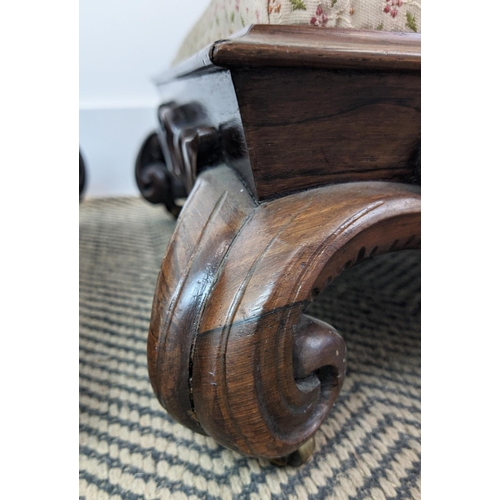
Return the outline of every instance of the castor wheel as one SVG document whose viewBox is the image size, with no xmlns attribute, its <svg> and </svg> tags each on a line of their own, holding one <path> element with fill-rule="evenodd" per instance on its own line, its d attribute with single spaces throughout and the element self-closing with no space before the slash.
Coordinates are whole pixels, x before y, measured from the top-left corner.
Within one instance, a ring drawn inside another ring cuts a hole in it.
<svg viewBox="0 0 500 500">
<path fill-rule="evenodd" d="M 168 170 L 164 156 L 158 138 L 157 133 L 153 132 L 146 139 L 141 147 L 136 160 L 135 169 L 135 176 L 137 184 L 142 195 L 149 202 L 155 204 L 164 204 L 166 208 L 173 216 L 177 218 L 182 208 L 178 201 L 187 197 L 186 191 L 182 183 L 173 177 Z"/>
</svg>

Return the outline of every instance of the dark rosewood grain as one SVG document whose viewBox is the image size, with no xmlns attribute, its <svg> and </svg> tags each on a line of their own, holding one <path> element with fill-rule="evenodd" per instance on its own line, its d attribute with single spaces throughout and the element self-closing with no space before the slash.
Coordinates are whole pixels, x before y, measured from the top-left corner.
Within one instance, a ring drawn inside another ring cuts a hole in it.
<svg viewBox="0 0 500 500">
<path fill-rule="evenodd" d="M 230 39 L 217 42 L 157 80 L 165 103 L 160 109 L 161 139 L 170 171 L 192 189 L 167 249 L 157 284 L 148 339 L 148 365 L 151 382 L 158 399 L 174 418 L 196 432 L 208 434 L 221 444 L 251 456 L 272 458 L 283 464 L 306 458 L 313 448 L 313 435 L 335 402 L 344 381 L 347 360 L 344 341 L 333 327 L 305 314 L 309 304 L 342 271 L 371 256 L 420 246 L 420 163 L 420 35 L 283 26 L 254 26 Z"/>
<path fill-rule="evenodd" d="M 346 68 L 409 71 L 420 71 L 420 34 L 412 33 L 399 33 L 363 30 L 317 28 L 309 26 L 289 25 L 254 25 L 247 30 L 235 35 L 229 39 L 216 42 L 210 50 L 210 58 L 213 64 L 229 67 L 273 67 L 277 66 L 340 69 Z"/>
<path fill-rule="evenodd" d="M 177 170 L 180 178 L 185 162 L 181 140 L 191 134 L 191 138 L 204 130 L 213 130 L 213 135 L 207 145 L 212 147 L 201 155 L 196 155 L 196 164 L 191 167 L 196 173 L 206 168 L 224 164 L 230 165 L 241 177 L 252 194 L 256 193 L 237 100 L 229 70 L 218 69 L 218 70 L 176 79 L 160 86 L 159 88 L 164 104 L 159 107 L 159 115 L 162 131 L 161 137 L 163 148 L 168 150 L 165 155 L 166 161 L 171 163 L 170 168 L 173 172 Z M 174 110 L 180 115 L 176 118 Z"/>
<path fill-rule="evenodd" d="M 161 403 L 172 416 L 195 431 L 206 433 L 223 445 L 252 456 L 272 458 L 290 454 L 310 439 L 329 411 L 339 393 L 344 379 L 346 359 L 344 342 L 334 328 L 305 314 L 306 307 L 342 270 L 376 254 L 420 246 L 420 196 L 418 188 L 395 183 L 379 182 L 348 183 L 309 190 L 260 204 L 254 202 L 234 173 L 225 166 L 203 172 L 184 208 L 166 254 L 158 280 L 148 340 L 148 364 L 152 385 Z"/>
<path fill-rule="evenodd" d="M 211 288 L 230 245 L 249 210 L 254 207 L 254 203 L 233 172 L 226 168 L 220 175 L 214 175 L 211 170 L 201 176 L 182 211 L 171 239 L 164 259 L 155 294 L 148 343 L 148 360 L 150 380 L 160 402 L 174 418 L 195 431 L 203 432 L 194 413 L 190 383 L 192 346 L 197 332 L 196 327 L 210 294 Z"/>
<path fill-rule="evenodd" d="M 416 33 L 407 33 L 331 28 L 321 28 L 299 25 L 252 25 L 226 39 L 217 41 L 159 76 L 156 81 L 161 84 L 183 76 L 212 70 L 216 66 L 232 68 L 241 67 L 285 66 L 302 68 L 357 69 L 393 70 L 402 71 L 420 71 L 421 57 L 421 35 Z"/>
<path fill-rule="evenodd" d="M 306 188 L 336 183 L 369 180 L 405 181 L 412 173 L 411 157 L 420 139 L 420 76 L 414 72 L 404 73 L 399 72 L 277 68 L 258 68 L 254 69 L 234 69 L 232 74 L 238 101 L 258 199 L 263 200 Z"/>
<path fill-rule="evenodd" d="M 238 171 L 253 196 L 260 201 L 278 197 L 307 188 L 343 182 L 381 180 L 400 182 L 416 181 L 414 155 L 420 140 L 420 35 L 316 28 L 304 26 L 278 26 L 261 25 L 251 27 L 244 33 L 216 43 L 190 60 L 173 69 L 157 80 L 165 100 L 183 105 L 189 102 L 203 110 L 207 118 L 206 125 L 216 131 L 220 140 L 220 164 L 226 164 Z"/>
</svg>

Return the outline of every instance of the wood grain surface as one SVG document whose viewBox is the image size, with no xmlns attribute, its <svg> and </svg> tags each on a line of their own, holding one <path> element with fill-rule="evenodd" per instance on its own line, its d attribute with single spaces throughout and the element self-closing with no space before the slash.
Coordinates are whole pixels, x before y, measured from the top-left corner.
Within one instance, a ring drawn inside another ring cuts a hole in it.
<svg viewBox="0 0 500 500">
<path fill-rule="evenodd" d="M 162 405 L 178 420 L 194 430 L 208 434 L 222 444 L 252 456 L 273 458 L 289 454 L 310 438 L 326 416 L 340 391 L 345 374 L 346 353 L 343 341 L 334 328 L 306 315 L 307 306 L 342 270 L 376 254 L 420 246 L 420 196 L 418 187 L 386 182 L 357 182 L 317 188 L 260 204 L 254 202 L 233 171 L 224 166 L 203 172 L 182 212 L 166 254 L 158 280 L 148 341 L 148 364 L 152 385 Z"/>
<path fill-rule="evenodd" d="M 420 71 L 420 34 L 332 28 L 321 28 L 299 25 L 253 25 L 247 30 L 235 35 L 231 38 L 214 43 L 210 51 L 210 58 L 213 64 L 228 67 L 248 67 L 277 66 L 339 69 L 354 68 L 392 70 Z"/>
<path fill-rule="evenodd" d="M 156 84 L 162 84 L 177 78 L 213 70 L 215 66 L 230 68 L 243 67 L 283 66 L 305 68 L 396 70 L 397 71 L 420 71 L 421 59 L 421 35 L 417 33 L 403 33 L 379 31 L 330 28 L 321 28 L 299 25 L 269 25 L 251 25 L 226 39 L 216 41 L 188 59 L 159 75 L 156 79 Z"/>
<path fill-rule="evenodd" d="M 420 143 L 421 118 L 420 101 L 420 76 L 414 72 L 350 71 L 325 70 L 321 69 L 259 68 L 233 70 L 232 75 L 239 106 L 257 197 L 261 201 L 302 189 L 335 183 L 369 180 L 407 181 L 413 176 L 414 166 L 411 159 Z"/>
<path fill-rule="evenodd" d="M 217 42 L 191 60 L 171 70 L 158 79 L 163 98 L 172 105 L 199 109 L 204 117 L 204 125 L 214 128 L 214 150 L 218 148 L 220 164 L 227 164 L 239 172 L 253 197 L 260 201 L 272 199 L 305 189 L 336 183 L 377 180 L 412 183 L 416 179 L 414 158 L 420 146 L 421 97 L 420 92 L 420 34 L 346 30 L 300 26 L 257 25 L 229 39 Z M 164 141 L 174 152 L 176 142 L 167 135 Z M 184 124 L 191 132 L 196 133 L 195 122 Z M 194 170 L 200 171 L 207 167 L 201 159 Z M 172 152 L 165 150 L 165 157 L 173 156 Z"/>
</svg>

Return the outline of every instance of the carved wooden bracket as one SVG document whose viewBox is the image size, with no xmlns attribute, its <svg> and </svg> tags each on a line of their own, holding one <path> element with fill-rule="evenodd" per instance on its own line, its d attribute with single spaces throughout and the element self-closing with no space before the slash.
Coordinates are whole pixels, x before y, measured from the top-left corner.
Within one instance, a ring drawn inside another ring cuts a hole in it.
<svg viewBox="0 0 500 500">
<path fill-rule="evenodd" d="M 203 107 L 197 102 L 181 105 L 171 102 L 160 106 L 158 113 L 161 126 L 160 139 L 166 160 L 167 167 L 172 176 L 183 184 L 188 194 L 192 190 L 196 177 L 204 165 L 214 163 L 219 155 L 219 142 L 217 130 L 206 124 L 206 114 Z"/>
<path fill-rule="evenodd" d="M 205 171 L 199 178 L 183 210 L 165 256 L 157 285 L 148 340 L 148 363 L 151 383 L 160 402 L 174 418 L 195 431 L 210 435 L 221 444 L 252 456 L 273 458 L 290 454 L 311 438 L 328 413 L 339 393 L 345 377 L 346 357 L 344 342 L 334 328 L 305 314 L 308 305 L 342 270 L 376 254 L 420 246 L 420 196 L 418 187 L 386 182 L 362 182 L 321 187 L 257 205 L 233 171 L 223 166 Z"/>
<path fill-rule="evenodd" d="M 176 199 L 185 198 L 192 189 L 198 174 L 204 167 L 215 164 L 220 156 L 219 134 L 215 128 L 205 124 L 206 116 L 203 108 L 200 104 L 194 103 L 179 105 L 172 102 L 161 105 L 158 111 L 160 123 L 160 130 L 149 135 L 142 145 L 136 160 L 135 170 L 136 182 L 144 198 L 152 203 L 164 203 L 167 209 L 177 218 L 182 207 L 176 203 Z"/>
</svg>

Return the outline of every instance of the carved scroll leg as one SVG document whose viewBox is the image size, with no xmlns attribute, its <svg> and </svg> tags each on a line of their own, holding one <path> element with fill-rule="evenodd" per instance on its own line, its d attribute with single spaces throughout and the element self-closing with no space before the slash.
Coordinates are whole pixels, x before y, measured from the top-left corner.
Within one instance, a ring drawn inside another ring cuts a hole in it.
<svg viewBox="0 0 500 500">
<path fill-rule="evenodd" d="M 304 314 L 309 303 L 344 269 L 372 255 L 419 245 L 420 195 L 415 188 L 391 183 L 371 182 L 324 187 L 293 195 L 256 206 L 230 169 L 220 168 L 203 174 L 183 211 L 163 264 L 157 287 L 148 342 L 148 359 L 151 381 L 160 401 L 174 417 L 194 430 L 208 434 L 221 444 L 251 456 L 268 458 L 291 457 L 304 459 L 311 449 L 313 435 L 330 410 L 340 391 L 345 376 L 346 358 L 344 342 L 333 327 Z"/>
</svg>

